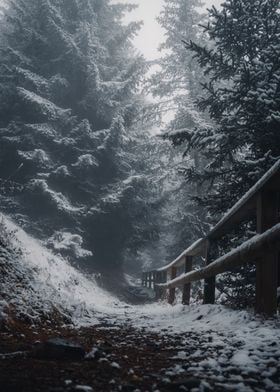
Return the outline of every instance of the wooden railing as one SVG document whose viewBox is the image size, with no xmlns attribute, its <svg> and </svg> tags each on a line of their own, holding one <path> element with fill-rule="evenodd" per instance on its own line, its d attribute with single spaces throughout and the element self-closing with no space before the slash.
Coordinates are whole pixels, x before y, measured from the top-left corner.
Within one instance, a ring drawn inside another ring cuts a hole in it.
<svg viewBox="0 0 280 392">
<path fill-rule="evenodd" d="M 280 246 L 280 159 L 229 211 L 208 234 L 205 238 L 201 238 L 179 255 L 175 260 L 161 268 L 153 271 L 143 272 L 142 279 L 142 286 L 156 289 L 157 298 L 161 298 L 164 292 L 168 291 L 168 301 L 171 305 L 175 299 L 175 288 L 182 288 L 182 302 L 188 305 L 190 301 L 191 283 L 200 280 L 204 280 L 204 304 L 211 304 L 215 302 L 215 285 L 217 275 L 231 270 L 246 263 L 256 263 L 256 312 L 270 316 L 274 315 L 277 311 L 277 289 L 280 285 L 280 260 L 279 256 Z M 230 252 L 219 257 L 217 241 L 246 219 L 256 217 L 258 234 Z M 202 268 L 193 270 L 193 260 L 194 256 L 202 256 L 206 264 Z M 184 271 L 178 274 L 183 267 Z"/>
</svg>

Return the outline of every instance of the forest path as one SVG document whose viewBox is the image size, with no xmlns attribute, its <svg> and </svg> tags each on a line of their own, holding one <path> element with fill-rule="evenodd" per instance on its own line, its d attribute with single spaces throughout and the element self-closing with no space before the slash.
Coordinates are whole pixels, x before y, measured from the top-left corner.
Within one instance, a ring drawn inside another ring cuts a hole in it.
<svg viewBox="0 0 280 392">
<path fill-rule="evenodd" d="M 129 320 L 120 323 L 112 318 L 110 324 L 107 320 L 95 326 L 81 328 L 54 326 L 48 323 L 37 328 L 20 325 L 10 331 L 1 334 L 0 353 L 16 353 L 12 355 L 0 355 L 0 390 L 4 392 L 30 392 L 119 391 L 190 391 L 194 392 L 221 391 L 239 391 L 244 392 L 279 391 L 280 381 L 280 357 L 279 340 L 271 341 L 269 347 L 264 339 L 263 348 L 259 347 L 258 367 L 254 365 L 257 353 L 252 351 L 252 359 L 241 349 L 243 343 L 230 334 L 226 335 L 212 331 L 196 331 L 174 334 L 166 328 L 159 333 L 153 332 L 144 327 L 136 328 L 131 325 Z M 38 351 L 39 344 L 53 337 L 65 339 L 79 344 L 87 354 L 86 358 L 72 359 L 66 355 L 62 358 L 49 359 L 46 351 Z"/>
</svg>

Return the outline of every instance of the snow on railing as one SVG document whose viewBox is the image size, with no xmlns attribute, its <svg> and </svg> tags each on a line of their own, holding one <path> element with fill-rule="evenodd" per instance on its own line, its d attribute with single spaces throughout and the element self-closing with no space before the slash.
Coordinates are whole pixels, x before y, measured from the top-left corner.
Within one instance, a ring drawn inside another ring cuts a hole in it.
<svg viewBox="0 0 280 392">
<path fill-rule="evenodd" d="M 268 251 L 272 248 L 280 251 L 280 222 L 262 234 L 258 234 L 253 237 L 228 253 L 220 257 L 210 264 L 204 267 L 181 275 L 165 283 L 159 284 L 160 287 L 167 288 L 172 288 L 184 284 L 203 279 L 226 272 L 230 269 L 237 267 L 247 262 L 255 262 L 255 260 L 259 258 L 262 252 Z"/>
</svg>

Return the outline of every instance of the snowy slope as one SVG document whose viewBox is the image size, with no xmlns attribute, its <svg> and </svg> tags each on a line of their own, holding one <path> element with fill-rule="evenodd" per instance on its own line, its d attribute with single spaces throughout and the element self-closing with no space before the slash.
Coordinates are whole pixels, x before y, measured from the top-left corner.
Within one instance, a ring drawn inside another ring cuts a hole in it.
<svg viewBox="0 0 280 392">
<path fill-rule="evenodd" d="M 7 217 L 3 215 L 1 225 L 11 234 L 13 246 L 17 251 L 17 258 L 7 256 L 5 261 L 3 253 L 1 263 L 7 263 L 7 275 L 1 285 L 0 290 L 0 294 L 4 295 L 6 300 L 16 306 L 19 312 L 22 312 L 31 317 L 39 317 L 41 313 L 46 313 L 54 307 L 65 313 L 70 315 L 74 320 L 86 320 L 90 318 L 91 322 L 98 322 L 97 317 L 98 313 L 105 313 L 109 311 L 112 313 L 114 309 L 120 311 L 122 306 L 119 301 L 97 286 L 93 277 L 87 277 L 70 265 L 66 259 L 54 254 L 43 246 L 40 242 L 34 239 L 27 234 Z M 19 284 L 19 282 L 14 280 L 15 276 L 22 277 L 25 283 Z"/>
</svg>

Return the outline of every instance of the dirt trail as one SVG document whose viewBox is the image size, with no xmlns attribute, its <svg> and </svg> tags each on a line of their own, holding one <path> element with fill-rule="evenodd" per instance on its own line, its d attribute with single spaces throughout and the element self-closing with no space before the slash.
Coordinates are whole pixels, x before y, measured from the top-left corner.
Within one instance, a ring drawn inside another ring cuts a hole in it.
<svg viewBox="0 0 280 392">
<path fill-rule="evenodd" d="M 39 330 L 25 327 L 21 327 L 15 332 L 1 333 L 0 353 L 17 353 L 12 355 L 0 358 L 0 390 L 4 392 L 63 391 L 91 390 L 96 391 L 134 391 L 171 390 L 163 380 L 162 371 L 173 365 L 171 358 L 177 351 L 171 349 L 166 337 L 161 337 L 155 334 L 147 333 L 143 330 L 138 331 L 130 327 L 119 327 L 115 325 L 100 325 L 96 327 L 79 329 L 63 328 L 53 328 L 47 325 Z M 76 361 L 70 359 L 56 360 L 47 360 L 34 357 L 35 348 L 41 342 L 52 337 L 60 337 L 81 344 L 87 353 L 95 351 L 95 358 Z M 194 383 L 194 379 L 189 381 Z"/>
<path fill-rule="evenodd" d="M 206 377 L 202 380 L 192 376 L 191 372 L 187 370 L 190 366 L 191 361 L 187 357 L 181 358 L 178 354 L 183 343 L 182 339 L 189 341 L 188 347 L 184 347 L 188 352 L 190 356 L 201 346 L 208 344 L 202 335 L 192 333 L 181 335 L 170 335 L 167 330 L 160 334 L 151 333 L 145 329 L 136 329 L 127 324 L 121 325 L 104 323 L 94 327 L 77 329 L 70 327 L 55 326 L 49 322 L 39 327 L 34 327 L 18 324 L 10 331 L 1 332 L 0 353 L 5 355 L 0 356 L 0 390 L 4 392 L 68 392 L 81 391 L 88 392 L 95 391 L 99 392 L 132 391 L 136 392 L 147 391 L 181 391 L 204 392 L 211 391 L 220 392 L 229 390 L 227 385 L 213 385 L 212 381 Z M 38 348 L 42 343 L 53 337 L 80 344 L 89 358 L 71 359 L 66 357 L 59 359 L 50 359 L 44 358 L 44 351 L 38 358 Z M 248 390 L 257 391 L 261 384 L 261 380 L 253 379 L 248 375 L 246 382 Z M 230 376 L 240 377 L 234 370 Z"/>
</svg>

